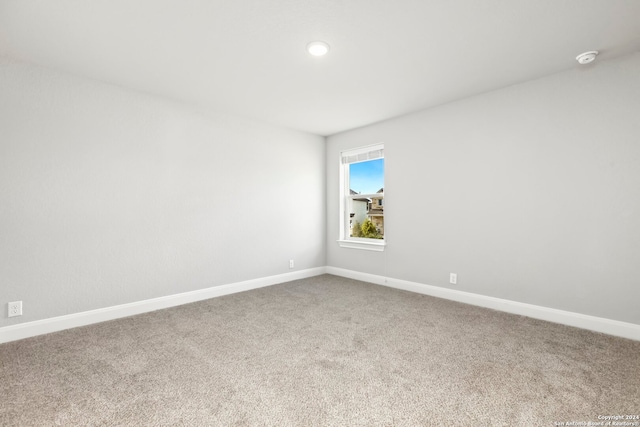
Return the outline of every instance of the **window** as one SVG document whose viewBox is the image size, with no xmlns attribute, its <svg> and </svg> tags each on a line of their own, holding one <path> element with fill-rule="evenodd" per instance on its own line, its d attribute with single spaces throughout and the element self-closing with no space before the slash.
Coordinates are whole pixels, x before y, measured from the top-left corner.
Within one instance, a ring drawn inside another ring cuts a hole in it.
<svg viewBox="0 0 640 427">
<path fill-rule="evenodd" d="M 339 244 L 343 247 L 382 251 L 385 245 L 384 208 L 384 149 L 383 144 L 341 152 L 341 228 Z"/>
</svg>

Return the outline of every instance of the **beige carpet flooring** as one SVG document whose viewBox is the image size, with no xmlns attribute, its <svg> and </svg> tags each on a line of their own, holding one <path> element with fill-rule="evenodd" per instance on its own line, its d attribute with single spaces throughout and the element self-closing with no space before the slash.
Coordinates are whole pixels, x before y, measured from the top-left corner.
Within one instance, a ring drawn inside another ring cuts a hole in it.
<svg viewBox="0 0 640 427">
<path fill-rule="evenodd" d="M 619 338 L 328 275 L 324 275 L 178 307 L 0 345 L 0 426 L 96 425 L 283 426 L 519 426 L 554 426 L 569 422 L 598 422 L 600 416 L 640 414 L 640 342 Z"/>
</svg>

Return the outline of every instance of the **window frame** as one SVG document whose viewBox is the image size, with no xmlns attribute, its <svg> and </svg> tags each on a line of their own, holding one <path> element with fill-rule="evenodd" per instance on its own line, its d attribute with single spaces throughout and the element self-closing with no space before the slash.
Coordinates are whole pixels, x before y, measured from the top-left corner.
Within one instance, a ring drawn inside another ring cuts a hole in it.
<svg viewBox="0 0 640 427">
<path fill-rule="evenodd" d="M 385 158 L 384 153 L 384 143 L 377 144 L 341 151 L 339 160 L 340 168 L 340 230 L 338 242 L 340 247 L 373 251 L 384 251 L 386 244 L 386 226 L 383 235 L 383 239 L 355 237 L 350 236 L 350 213 L 347 208 L 349 204 L 347 200 L 359 198 L 380 198 L 384 200 L 386 189 L 385 179 L 383 177 L 383 193 L 359 194 L 354 195 L 350 194 L 349 165 L 355 163 Z M 381 152 L 377 157 L 365 158 L 362 160 L 352 161 L 344 160 L 358 156 L 366 156 L 377 151 Z M 384 208 L 387 204 L 383 202 Z M 385 166 L 385 176 L 386 174 L 386 164 Z"/>
</svg>

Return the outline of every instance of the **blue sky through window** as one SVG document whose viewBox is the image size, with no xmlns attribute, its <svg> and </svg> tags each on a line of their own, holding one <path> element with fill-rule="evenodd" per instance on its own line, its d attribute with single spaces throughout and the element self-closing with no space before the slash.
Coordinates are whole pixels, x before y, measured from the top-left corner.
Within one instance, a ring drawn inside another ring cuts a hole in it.
<svg viewBox="0 0 640 427">
<path fill-rule="evenodd" d="M 375 193 L 379 190 L 384 187 L 384 159 L 378 159 L 357 163 L 353 163 L 349 165 L 349 172 L 350 188 L 358 193 L 365 194 L 370 194 Z"/>
</svg>

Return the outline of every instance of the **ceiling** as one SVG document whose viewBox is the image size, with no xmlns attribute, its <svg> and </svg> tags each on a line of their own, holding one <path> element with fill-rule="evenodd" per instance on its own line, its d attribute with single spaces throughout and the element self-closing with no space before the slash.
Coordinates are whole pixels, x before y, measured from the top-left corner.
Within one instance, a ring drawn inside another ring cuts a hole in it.
<svg viewBox="0 0 640 427">
<path fill-rule="evenodd" d="M 590 49 L 602 51 L 595 63 L 640 50 L 640 0 L 197 0 L 0 0 L 0 55 L 188 103 L 205 110 L 251 118 L 320 135 L 328 135 L 576 67 L 575 56 Z M 321 58 L 309 56 L 304 47 L 313 40 L 325 40 L 331 47 L 329 54 Z"/>
</svg>

